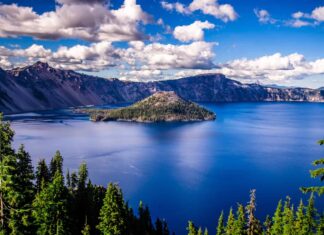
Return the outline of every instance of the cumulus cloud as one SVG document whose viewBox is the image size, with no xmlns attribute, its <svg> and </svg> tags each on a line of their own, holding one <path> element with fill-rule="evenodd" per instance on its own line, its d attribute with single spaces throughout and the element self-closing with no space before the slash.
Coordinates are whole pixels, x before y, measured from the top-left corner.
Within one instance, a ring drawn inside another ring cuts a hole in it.
<svg viewBox="0 0 324 235">
<path fill-rule="evenodd" d="M 183 4 L 178 2 L 173 3 L 169 3 L 165 1 L 161 1 L 161 4 L 162 8 L 163 8 L 169 11 L 173 11 L 174 10 L 178 12 L 178 13 L 185 14 L 191 14 L 191 13 L 190 9 Z"/>
<path fill-rule="evenodd" d="M 229 62 L 221 66 L 221 68 L 217 71 L 230 77 L 240 79 L 257 79 L 271 81 L 283 81 L 289 79 L 300 79 L 311 75 L 324 74 L 324 59 L 320 59 L 313 61 L 307 61 L 303 55 L 296 53 L 284 56 L 279 53 L 275 53 L 275 54 L 267 56 L 263 56 L 258 58 L 249 60 L 247 59 L 240 59 Z"/>
<path fill-rule="evenodd" d="M 70 47 L 63 46 L 54 51 L 47 49 L 40 45 L 35 44 L 25 49 L 9 49 L 0 45 L 0 67 L 7 69 L 18 66 L 26 66 L 39 60 L 49 62 L 52 67 L 63 69 L 69 69 L 81 71 L 95 71 L 104 70 L 116 66 L 123 72 L 123 76 L 136 77 L 143 75 L 143 78 L 150 76 L 155 77 L 161 75 L 160 70 L 181 69 L 209 69 L 214 67 L 213 60 L 214 55 L 212 49 L 214 44 L 200 41 L 185 45 L 178 45 L 155 43 L 145 44 L 141 41 L 135 41 L 129 42 L 129 48 L 117 48 L 113 46 L 111 42 L 104 41 L 99 43 L 93 43 L 88 46 L 82 45 L 77 45 Z"/>
<path fill-rule="evenodd" d="M 278 23 L 283 25 L 286 26 L 297 28 L 299 28 L 307 26 L 315 26 L 321 24 L 324 20 L 324 6 L 322 6 L 315 8 L 311 13 L 307 13 L 299 11 L 295 12 L 291 14 L 291 18 L 286 20 L 278 20 L 271 17 L 270 13 L 266 10 L 257 10 L 255 9 L 254 11 L 260 23 L 269 24 L 273 24 Z"/>
<path fill-rule="evenodd" d="M 263 9 L 259 10 L 258 9 L 254 9 L 254 12 L 258 19 L 260 23 L 266 24 L 267 23 L 273 24 L 276 23 L 277 20 L 273 19 L 268 11 Z"/>
<path fill-rule="evenodd" d="M 161 4 L 162 7 L 167 10 L 172 11 L 174 10 L 182 14 L 191 14 L 191 13 L 196 11 L 200 11 L 207 15 L 211 15 L 218 19 L 220 19 L 225 22 L 232 21 L 236 20 L 238 16 L 233 7 L 229 4 L 220 4 L 219 5 L 218 0 L 193 0 L 188 7 L 183 4 L 178 2 L 174 3 L 169 3 L 165 1 L 162 1 Z"/>
<path fill-rule="evenodd" d="M 234 21 L 238 16 L 233 7 L 229 4 L 220 4 L 219 5 L 218 0 L 193 0 L 193 1 L 189 6 L 190 11 L 195 11 L 199 10 L 203 12 L 205 14 L 211 15 L 226 22 L 230 21 Z"/>
<path fill-rule="evenodd" d="M 138 30 L 140 22 L 144 24 L 149 22 L 150 16 L 141 9 L 140 5 L 136 4 L 136 0 L 125 0 L 123 5 L 119 9 L 111 10 L 101 1 L 60 0 L 60 5 L 56 7 L 55 11 L 44 12 L 43 14 L 38 14 L 30 7 L 21 7 L 16 4 L 6 5 L 0 5 L 0 37 L 14 37 L 24 35 L 31 36 L 35 38 L 42 39 L 77 38 L 89 41 L 124 41 L 139 40 L 145 38 L 144 34 Z"/>
<path fill-rule="evenodd" d="M 212 29 L 216 26 L 215 25 L 207 21 L 201 22 L 203 21 L 196 21 L 190 25 L 178 26 L 175 28 L 173 33 L 174 37 L 180 41 L 184 42 L 195 41 L 199 41 L 203 40 L 204 36 L 204 32 L 203 29 Z"/>
</svg>

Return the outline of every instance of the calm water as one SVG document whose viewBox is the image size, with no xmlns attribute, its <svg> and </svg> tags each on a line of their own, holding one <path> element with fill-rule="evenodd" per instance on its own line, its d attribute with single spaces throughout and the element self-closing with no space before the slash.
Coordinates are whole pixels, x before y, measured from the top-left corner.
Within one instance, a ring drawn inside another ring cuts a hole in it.
<svg viewBox="0 0 324 235">
<path fill-rule="evenodd" d="M 295 203 L 302 195 L 298 188 L 303 185 L 310 185 L 318 182 L 309 177 L 310 162 L 324 156 L 324 147 L 317 146 L 316 141 L 324 137 L 324 104 L 290 103 L 237 103 L 233 104 L 204 104 L 217 113 L 217 121 L 194 123 L 145 124 L 109 122 L 105 123 L 95 123 L 88 121 L 85 116 L 76 116 L 66 111 L 22 114 L 8 117 L 16 133 L 14 147 L 24 143 L 36 162 L 41 158 L 50 159 L 57 149 L 61 150 L 65 161 L 65 168 L 75 170 L 82 161 L 86 161 L 89 167 L 90 177 L 94 183 L 106 185 L 108 181 L 119 182 L 128 200 L 134 208 L 141 199 L 150 206 L 153 217 L 158 215 L 167 219 L 172 230 L 184 235 L 187 220 L 191 219 L 197 224 L 208 227 L 211 233 L 214 233 L 217 219 L 222 208 L 228 210 L 231 205 L 235 206 L 236 202 L 247 203 L 249 190 L 253 188 L 257 189 L 257 212 L 261 219 L 268 213 L 272 213 L 278 200 L 288 195 L 292 196 Z M 324 201 L 317 199 L 317 207 L 324 209 Z"/>
</svg>

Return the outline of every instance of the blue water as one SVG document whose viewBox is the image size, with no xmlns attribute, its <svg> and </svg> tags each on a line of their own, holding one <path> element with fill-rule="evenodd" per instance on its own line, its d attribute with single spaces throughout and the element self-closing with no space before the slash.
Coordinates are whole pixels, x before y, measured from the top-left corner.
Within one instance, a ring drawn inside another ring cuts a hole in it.
<svg viewBox="0 0 324 235">
<path fill-rule="evenodd" d="M 167 219 L 171 230 L 184 235 L 187 221 L 192 220 L 197 224 L 208 227 L 212 235 L 215 230 L 217 219 L 222 209 L 227 210 L 238 202 L 245 204 L 248 200 L 249 189 L 257 189 L 257 214 L 261 219 L 267 214 L 273 212 L 279 199 L 289 194 L 295 204 L 303 195 L 299 190 L 300 186 L 317 184 L 317 181 L 308 177 L 312 161 L 324 156 L 324 148 L 315 143 L 324 136 L 324 104 L 310 103 L 236 103 L 232 104 L 203 104 L 208 108 L 216 112 L 218 120 L 198 123 L 164 123 L 146 124 L 118 122 L 96 123 L 91 122 L 83 115 L 74 115 L 68 111 L 33 113 L 8 116 L 16 133 L 14 143 L 15 147 L 23 143 L 32 155 L 35 162 L 42 158 L 50 159 L 58 148 L 63 154 L 66 168 L 76 170 L 79 164 L 85 160 L 88 164 L 91 178 L 94 183 L 106 185 L 110 181 L 119 182 L 127 199 L 134 208 L 141 199 L 148 204 L 154 217 L 159 216 Z M 324 201 L 322 197 L 316 201 L 319 209 L 324 210 Z"/>
</svg>

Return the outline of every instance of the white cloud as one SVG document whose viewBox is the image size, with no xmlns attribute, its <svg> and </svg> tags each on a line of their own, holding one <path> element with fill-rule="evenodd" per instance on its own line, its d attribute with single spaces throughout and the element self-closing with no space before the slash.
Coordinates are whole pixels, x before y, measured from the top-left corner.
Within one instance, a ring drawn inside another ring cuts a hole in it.
<svg viewBox="0 0 324 235">
<path fill-rule="evenodd" d="M 220 19 L 225 22 L 232 21 L 236 20 L 238 16 L 233 7 L 229 4 L 220 4 L 219 5 L 218 0 L 193 0 L 189 6 L 185 6 L 184 4 L 178 2 L 174 3 L 169 3 L 165 1 L 161 1 L 161 6 L 165 9 L 170 11 L 174 10 L 182 14 L 189 14 L 196 11 L 201 11 L 205 14 L 207 15 L 211 15 L 218 19 Z"/>
<path fill-rule="evenodd" d="M 216 26 L 215 25 L 207 21 L 201 22 L 203 21 L 196 21 L 190 25 L 178 26 L 175 28 L 173 33 L 174 37 L 180 41 L 184 42 L 195 41 L 200 41 L 204 39 L 204 33 L 203 29 L 212 29 Z"/>
<path fill-rule="evenodd" d="M 318 7 L 313 10 L 311 16 L 312 18 L 319 22 L 323 22 L 324 20 L 324 6 L 320 6 L 322 7 Z"/>
<path fill-rule="evenodd" d="M 263 9 L 259 10 L 258 9 L 254 9 L 254 12 L 258 19 L 260 23 L 266 24 L 267 23 L 273 24 L 276 23 L 277 20 L 273 19 L 268 11 Z"/>
<path fill-rule="evenodd" d="M 51 11 L 38 14 L 30 7 L 21 7 L 16 4 L 6 5 L 0 5 L 0 37 L 13 37 L 25 35 L 40 39 L 78 38 L 89 41 L 126 41 L 143 39 L 145 35 L 137 29 L 140 23 L 148 23 L 150 16 L 144 12 L 138 4 L 136 4 L 136 0 L 125 0 L 123 5 L 119 9 L 111 10 L 102 1 L 60 0 L 61 5 L 57 6 L 55 11 Z"/>
<path fill-rule="evenodd" d="M 293 27 L 298 28 L 306 26 L 315 26 L 319 24 L 324 21 L 324 6 L 322 6 L 315 8 L 311 13 L 311 14 L 299 11 L 292 14 L 292 19 L 287 21 L 286 20 L 286 25 Z"/>
<path fill-rule="evenodd" d="M 214 67 L 213 60 L 214 55 L 212 49 L 214 44 L 205 42 L 196 42 L 186 45 L 178 45 L 155 43 L 145 45 L 142 41 L 135 41 L 129 42 L 129 48 L 115 48 L 110 41 L 104 41 L 99 43 L 93 43 L 88 46 L 82 45 L 76 45 L 72 47 L 61 47 L 54 51 L 47 49 L 40 45 L 35 44 L 25 49 L 9 49 L 0 45 L 0 67 L 7 69 L 18 66 L 25 66 L 33 63 L 39 60 L 47 62 L 53 67 L 63 69 L 69 69 L 83 71 L 98 71 L 108 69 L 111 67 L 117 66 L 130 76 L 141 76 L 139 74 L 157 76 L 157 70 L 182 69 L 194 68 L 199 69 L 209 69 Z M 132 70 L 137 71 L 131 73 Z"/>
<path fill-rule="evenodd" d="M 275 53 L 275 54 L 267 56 L 263 56 L 255 59 L 250 60 L 246 59 L 238 59 L 227 63 L 223 65 L 221 69 L 217 71 L 230 77 L 238 79 L 257 79 L 271 81 L 283 81 L 289 79 L 300 79 L 312 75 L 320 74 L 324 74 L 324 59 L 321 59 L 313 61 L 307 61 L 303 55 L 296 53 L 284 56 L 279 53 Z"/>
<path fill-rule="evenodd" d="M 184 4 L 177 2 L 173 3 L 169 3 L 165 1 L 161 1 L 161 4 L 162 8 L 163 8 L 169 11 L 173 11 L 174 10 L 182 14 L 191 14 L 191 12 Z"/>
</svg>

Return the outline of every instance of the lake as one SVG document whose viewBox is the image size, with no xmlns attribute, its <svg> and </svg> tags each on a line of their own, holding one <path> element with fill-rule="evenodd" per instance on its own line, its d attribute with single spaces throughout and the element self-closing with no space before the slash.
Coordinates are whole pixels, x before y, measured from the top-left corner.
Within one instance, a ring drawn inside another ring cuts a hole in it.
<svg viewBox="0 0 324 235">
<path fill-rule="evenodd" d="M 298 187 L 318 184 L 317 180 L 311 179 L 309 175 L 312 160 L 324 157 L 324 147 L 315 143 L 324 137 L 324 104 L 312 103 L 234 103 L 230 104 L 202 104 L 217 113 L 217 120 L 197 123 L 157 123 L 147 124 L 120 122 L 94 123 L 89 121 L 86 116 L 73 114 L 68 110 L 29 113 L 6 116 L 12 122 L 12 126 L 16 133 L 14 141 L 14 147 L 25 144 L 35 163 L 44 157 L 48 162 L 58 148 L 64 156 L 64 169 L 76 170 L 81 162 L 87 162 L 92 183 L 106 185 L 111 181 L 118 182 L 122 188 L 126 198 L 134 208 L 140 200 L 149 206 L 153 217 L 160 216 L 168 221 L 170 229 L 178 234 L 184 234 L 188 219 L 192 220 L 198 225 L 207 226 L 211 234 L 214 233 L 220 211 L 224 209 L 227 213 L 230 206 L 236 206 L 236 202 L 245 203 L 249 201 L 249 189 L 257 189 L 257 215 L 263 219 L 267 213 L 273 213 L 279 199 L 289 194 L 295 204 L 303 196 Z M 324 209 L 324 199 L 316 199 L 316 206 L 320 209 Z"/>
</svg>

